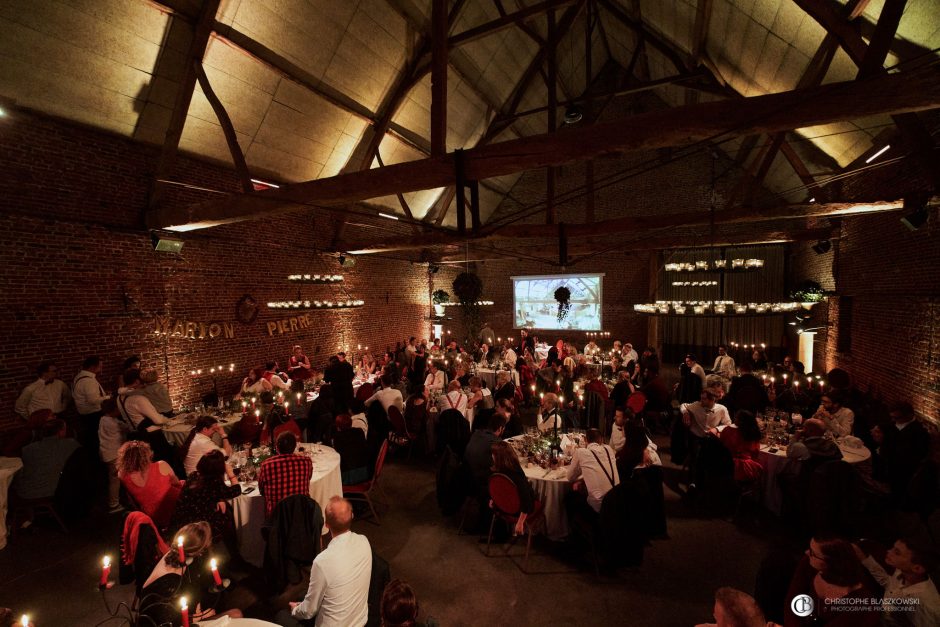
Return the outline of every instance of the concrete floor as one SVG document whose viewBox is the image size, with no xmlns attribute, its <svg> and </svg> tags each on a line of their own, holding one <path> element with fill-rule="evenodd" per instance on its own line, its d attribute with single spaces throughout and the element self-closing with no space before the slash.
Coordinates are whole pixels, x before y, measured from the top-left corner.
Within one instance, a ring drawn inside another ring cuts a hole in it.
<svg viewBox="0 0 940 627">
<path fill-rule="evenodd" d="M 524 574 L 506 557 L 485 557 L 475 535 L 457 535 L 455 521 L 442 518 L 435 502 L 434 466 L 428 461 L 393 460 L 385 467 L 384 484 L 388 505 L 380 506 L 381 526 L 367 520 L 356 521 L 354 530 L 367 536 L 376 552 L 390 562 L 392 576 L 408 581 L 418 593 L 422 618 L 435 617 L 443 627 L 462 625 L 587 625 L 688 626 L 710 619 L 713 591 L 726 584 L 751 592 L 760 560 L 780 538 L 766 527 L 744 529 L 722 519 L 691 518 L 674 492 L 666 489 L 670 539 L 654 541 L 641 568 L 621 571 L 618 577 L 596 578 L 586 562 L 562 552 L 549 541 L 538 542 L 529 567 L 538 574 Z M 31 532 L 19 534 L 0 554 L 0 606 L 13 607 L 17 614 L 28 612 L 38 627 L 94 625 L 108 617 L 96 587 L 101 556 L 106 552 L 117 558 L 121 517 L 101 514 L 72 525 L 68 536 L 44 521 Z M 130 585 L 109 592 L 109 601 L 130 600 Z"/>
</svg>

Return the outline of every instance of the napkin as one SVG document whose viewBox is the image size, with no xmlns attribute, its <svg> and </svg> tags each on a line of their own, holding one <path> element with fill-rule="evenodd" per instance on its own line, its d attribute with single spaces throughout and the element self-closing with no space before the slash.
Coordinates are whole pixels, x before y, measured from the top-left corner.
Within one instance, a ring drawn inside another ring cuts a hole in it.
<svg viewBox="0 0 940 627">
<path fill-rule="evenodd" d="M 839 442 L 839 444 L 848 448 L 855 449 L 860 449 L 865 447 L 864 442 L 858 438 L 854 436 L 844 436 Z"/>
<path fill-rule="evenodd" d="M 569 447 L 572 443 L 566 434 L 562 436 L 560 443 L 560 449 L 563 451 L 567 451 Z"/>
</svg>

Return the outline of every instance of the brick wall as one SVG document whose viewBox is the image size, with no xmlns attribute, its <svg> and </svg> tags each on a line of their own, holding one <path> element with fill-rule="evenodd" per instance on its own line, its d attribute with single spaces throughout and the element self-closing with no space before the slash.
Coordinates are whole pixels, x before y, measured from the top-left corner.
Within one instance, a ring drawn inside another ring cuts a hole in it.
<svg viewBox="0 0 940 627">
<path fill-rule="evenodd" d="M 57 361 L 62 378 L 70 383 L 84 356 L 98 353 L 105 361 L 104 385 L 111 391 L 121 363 L 129 354 L 141 354 L 145 365 L 158 367 L 168 385 L 175 404 L 192 402 L 213 388 L 209 376 L 193 380 L 190 371 L 235 363 L 235 372 L 218 378 L 220 391 L 230 396 L 247 369 L 271 358 L 285 362 L 294 343 L 302 344 L 314 364 L 321 364 L 343 344 L 353 350 L 360 344 L 382 349 L 409 335 L 427 335 L 429 306 L 427 266 L 376 257 L 361 257 L 354 268 L 341 270 L 335 258 L 315 254 L 331 231 L 329 219 L 300 214 L 188 233 L 181 255 L 154 252 L 148 233 L 140 226 L 157 153 L 147 147 L 83 127 L 19 111 L 14 122 L 2 124 L 3 151 L 0 155 L 0 268 L 0 341 L 3 347 L 0 368 L 0 430 L 12 424 L 14 398 L 34 377 L 35 364 L 47 358 Z M 339 311 L 311 311 L 309 328 L 269 336 L 267 323 L 300 314 L 265 308 L 269 300 L 340 298 L 341 288 L 330 286 L 292 286 L 285 280 L 289 273 L 343 272 L 349 296 L 366 300 L 366 307 Z M 153 316 L 159 314 L 186 321 L 233 324 L 234 338 L 185 339 L 155 335 Z M 183 158 L 173 178 L 220 190 L 232 189 L 235 182 L 227 169 Z M 243 294 L 251 294 L 261 306 L 256 321 L 248 325 L 235 321 L 235 304 Z M 169 202 L 193 202 L 207 197 L 205 193 L 175 188 L 168 194 Z"/>
</svg>

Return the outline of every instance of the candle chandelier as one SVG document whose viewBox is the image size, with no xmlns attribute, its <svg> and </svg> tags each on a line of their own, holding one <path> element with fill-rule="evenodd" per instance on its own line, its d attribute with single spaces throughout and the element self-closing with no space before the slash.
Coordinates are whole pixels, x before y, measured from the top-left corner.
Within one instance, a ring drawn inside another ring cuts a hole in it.
<svg viewBox="0 0 940 627">
<path fill-rule="evenodd" d="M 729 265 L 729 260 L 721 259 L 716 259 L 711 261 L 703 260 L 692 262 L 688 262 L 666 263 L 664 267 L 666 272 L 725 272 L 729 271 L 734 272 L 758 270 L 764 268 L 764 260 L 752 258 L 750 259 L 731 259 Z"/>
<path fill-rule="evenodd" d="M 269 309 L 283 309 L 304 310 L 327 309 L 346 309 L 364 306 L 364 300 L 352 298 L 343 285 L 344 276 L 340 274 L 326 273 L 319 273 L 311 274 L 305 273 L 303 274 L 290 274 L 287 278 L 289 283 L 300 284 L 312 284 L 335 285 L 340 288 L 341 293 L 338 298 L 318 299 L 302 298 L 299 286 L 298 288 L 296 298 L 292 300 L 271 301 L 266 304 Z"/>
<path fill-rule="evenodd" d="M 678 287 L 709 287 L 718 285 L 718 281 L 712 280 L 706 281 L 673 281 L 671 286 Z"/>
<path fill-rule="evenodd" d="M 330 284 L 342 282 L 344 279 L 343 275 L 335 274 L 294 274 L 288 276 L 288 281 L 296 283 L 323 284 Z"/>
<path fill-rule="evenodd" d="M 495 304 L 495 302 L 490 300 L 481 300 L 473 303 L 478 306 L 490 306 Z M 457 306 L 461 304 L 457 302 L 445 302 L 443 303 L 439 303 L 439 305 L 444 307 Z"/>
<path fill-rule="evenodd" d="M 801 303 L 793 302 L 751 303 L 737 303 L 733 301 L 656 301 L 655 303 L 643 304 L 634 304 L 634 311 L 641 314 L 652 315 L 701 315 L 734 316 L 780 314 L 796 311 L 802 307 Z"/>
<path fill-rule="evenodd" d="M 357 300 L 349 299 L 347 300 L 308 300 L 280 301 L 268 302 L 267 307 L 274 309 L 336 309 L 360 307 L 364 305 L 364 300 Z"/>
</svg>

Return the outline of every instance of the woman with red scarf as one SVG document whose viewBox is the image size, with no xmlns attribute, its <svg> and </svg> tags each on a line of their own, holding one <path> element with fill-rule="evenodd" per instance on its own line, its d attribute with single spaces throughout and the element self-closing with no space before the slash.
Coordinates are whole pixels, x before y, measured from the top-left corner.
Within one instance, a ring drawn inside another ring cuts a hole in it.
<svg viewBox="0 0 940 627">
<path fill-rule="evenodd" d="M 312 374 L 311 364 L 308 358 L 304 353 L 300 345 L 293 346 L 293 354 L 289 359 L 288 370 L 288 374 L 291 380 L 305 380 L 311 378 Z"/>
</svg>

